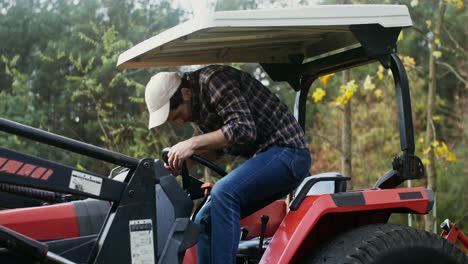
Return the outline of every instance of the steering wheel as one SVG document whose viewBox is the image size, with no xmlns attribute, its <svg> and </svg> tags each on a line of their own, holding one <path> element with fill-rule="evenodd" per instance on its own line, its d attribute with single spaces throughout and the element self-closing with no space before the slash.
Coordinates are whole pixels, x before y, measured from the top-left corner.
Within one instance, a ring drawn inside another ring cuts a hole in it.
<svg viewBox="0 0 468 264">
<path fill-rule="evenodd" d="M 187 192 L 191 199 L 193 200 L 204 197 L 204 194 L 201 188 L 202 182 L 195 178 L 189 175 L 188 167 L 184 160 L 182 167 L 181 173 L 182 179 L 182 186 L 183 190 Z M 221 177 L 227 175 L 227 172 L 220 167 L 214 163 L 198 155 L 194 154 L 189 158 L 192 160 L 207 167 L 217 173 Z M 162 158 L 164 162 L 168 163 L 168 154 L 171 148 L 164 148 L 161 153 Z"/>
</svg>

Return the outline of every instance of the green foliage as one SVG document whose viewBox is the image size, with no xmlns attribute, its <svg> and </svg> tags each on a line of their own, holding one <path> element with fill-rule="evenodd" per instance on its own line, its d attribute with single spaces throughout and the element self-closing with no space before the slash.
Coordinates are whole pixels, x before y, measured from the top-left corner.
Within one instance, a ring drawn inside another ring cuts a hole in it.
<svg viewBox="0 0 468 264">
<path fill-rule="evenodd" d="M 466 177 L 467 170 L 466 167 L 466 163 L 462 160 L 453 163 L 441 162 L 437 168 L 437 175 L 440 175 L 437 179 L 437 189 L 436 196 L 438 203 L 437 202 L 438 220 L 439 223 L 448 218 L 453 222 L 459 223 L 466 234 L 468 231 L 468 212 L 467 207 L 468 195 L 465 189 L 468 184 L 468 177 Z M 457 156 L 466 158 L 468 154 L 468 149 L 465 144 L 458 146 L 455 150 Z"/>
<path fill-rule="evenodd" d="M 0 38 L 9 40 L 0 42 L 1 58 L 0 67 L 5 69 L 5 74 L 0 74 L 0 116 L 73 138 L 140 158 L 150 156 L 157 157 L 162 146 L 167 146 L 168 142 L 164 133 L 157 136 L 148 133 L 145 114 L 146 109 L 143 98 L 144 86 L 151 74 L 149 70 L 119 71 L 115 69 L 118 55 L 134 43 L 178 23 L 183 11 L 172 9 L 169 1 L 122 1 L 17 1 L 13 4 L 1 4 L 7 14 L 0 17 Z M 13 137 L 7 137 L 5 146 L 26 151 L 39 156 L 66 163 L 73 166 L 81 166 L 93 171 L 106 174 L 111 165 L 96 164 L 95 160 L 67 153 L 60 150 L 49 151 L 49 147 L 27 148 L 24 140 Z M 22 26 L 18 27 L 17 21 L 21 22 Z"/>
</svg>

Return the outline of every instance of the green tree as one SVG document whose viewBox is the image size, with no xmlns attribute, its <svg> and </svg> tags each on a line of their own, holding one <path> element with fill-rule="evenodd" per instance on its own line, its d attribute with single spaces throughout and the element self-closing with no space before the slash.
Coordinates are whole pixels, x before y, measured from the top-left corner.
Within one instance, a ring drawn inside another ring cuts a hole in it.
<svg viewBox="0 0 468 264">
<path fill-rule="evenodd" d="M 1 2 L 0 7 L 4 15 L 0 16 L 0 38 L 9 40 L 0 43 L 1 53 L 10 59 L 14 53 L 19 55 L 14 62 L 16 68 L 22 75 L 21 87 L 30 101 L 19 106 L 35 109 L 36 117 L 18 118 L 24 111 L 15 111 L 10 107 L 15 104 L 11 94 L 19 92 L 19 85 L 14 85 L 15 79 L 8 74 L 0 75 L 1 90 L 8 99 L 0 103 L 0 109 L 6 109 L 0 113 L 4 117 L 70 137 L 137 157 L 157 157 L 162 145 L 167 146 L 169 138 L 163 133 L 157 135 L 148 132 L 146 128 L 146 108 L 143 101 L 144 84 L 155 70 L 119 71 L 115 69 L 117 58 L 121 52 L 146 38 L 179 23 L 179 19 L 184 12 L 172 8 L 170 1 L 7 1 Z M 46 148 L 37 152 L 40 156 L 69 164 L 73 166 L 79 165 L 98 172 L 105 173 L 108 167 L 103 167 L 94 160 L 76 156 L 59 150 L 50 151 Z M 0 67 L 5 66 L 7 60 L 2 60 Z"/>
</svg>

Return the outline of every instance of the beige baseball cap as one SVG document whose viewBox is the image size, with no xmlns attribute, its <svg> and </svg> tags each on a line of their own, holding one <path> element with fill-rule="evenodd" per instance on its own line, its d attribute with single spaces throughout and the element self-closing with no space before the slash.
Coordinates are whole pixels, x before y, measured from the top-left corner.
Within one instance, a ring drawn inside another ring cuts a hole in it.
<svg viewBox="0 0 468 264">
<path fill-rule="evenodd" d="M 181 82 L 181 77 L 175 72 L 160 72 L 153 76 L 146 86 L 145 91 L 145 100 L 149 113 L 149 129 L 156 127 L 164 123 L 167 119 L 169 114 L 170 108 L 170 99 L 174 94 L 179 86 Z"/>
</svg>

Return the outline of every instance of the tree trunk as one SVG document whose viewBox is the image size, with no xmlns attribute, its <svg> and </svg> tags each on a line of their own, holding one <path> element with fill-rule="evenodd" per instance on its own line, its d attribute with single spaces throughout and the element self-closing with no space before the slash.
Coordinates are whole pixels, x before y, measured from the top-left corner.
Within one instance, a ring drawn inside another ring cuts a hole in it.
<svg viewBox="0 0 468 264">
<path fill-rule="evenodd" d="M 427 116 L 426 139 L 427 147 L 436 139 L 436 133 L 434 124 L 432 119 L 434 112 L 437 87 L 436 71 L 437 67 L 433 53 L 436 49 L 435 39 L 439 38 L 444 18 L 446 8 L 446 4 L 444 0 L 439 0 L 439 10 L 433 37 L 429 50 L 429 86 L 428 95 Z M 436 192 L 436 183 L 437 177 L 435 169 L 435 154 L 432 147 L 428 154 L 429 163 L 426 167 L 427 175 L 427 188 L 429 188 Z M 426 231 L 437 232 L 436 225 L 437 225 L 436 204 L 434 205 L 432 214 L 428 214 L 424 216 L 425 228 Z"/>
<path fill-rule="evenodd" d="M 352 146 L 352 130 L 351 109 L 351 99 L 348 103 L 344 105 L 343 112 L 343 117 L 342 136 L 341 141 L 342 139 L 341 163 L 342 171 L 345 176 L 352 177 L 352 152 L 351 154 Z M 346 84 L 349 80 L 349 71 L 343 71 L 343 83 Z M 352 185 L 350 183 L 349 188 L 352 189 Z"/>
</svg>

